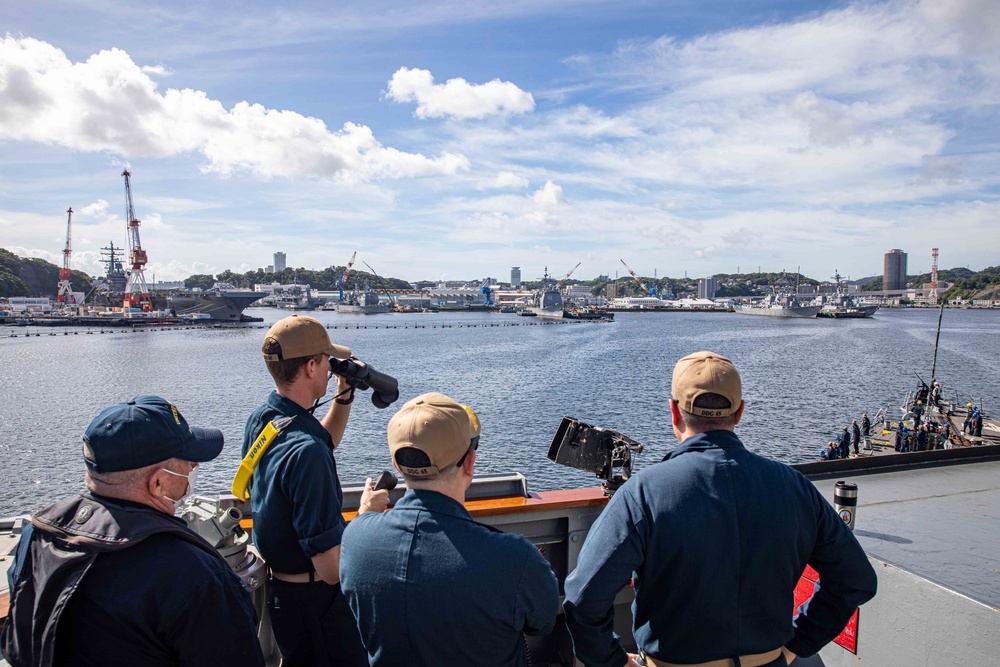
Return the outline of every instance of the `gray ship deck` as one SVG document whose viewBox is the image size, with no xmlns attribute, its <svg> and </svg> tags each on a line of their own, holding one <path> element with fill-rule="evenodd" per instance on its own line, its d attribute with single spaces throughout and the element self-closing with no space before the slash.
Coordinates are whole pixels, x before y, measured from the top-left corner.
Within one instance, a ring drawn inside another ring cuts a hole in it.
<svg viewBox="0 0 1000 667">
<path fill-rule="evenodd" d="M 858 504 L 855 534 L 868 554 L 994 608 L 1000 607 L 1000 459 L 971 465 L 946 465 L 926 468 L 864 473 L 844 473 L 837 477 L 813 482 L 826 498 L 833 498 L 833 489 L 838 478 L 858 483 Z"/>
</svg>

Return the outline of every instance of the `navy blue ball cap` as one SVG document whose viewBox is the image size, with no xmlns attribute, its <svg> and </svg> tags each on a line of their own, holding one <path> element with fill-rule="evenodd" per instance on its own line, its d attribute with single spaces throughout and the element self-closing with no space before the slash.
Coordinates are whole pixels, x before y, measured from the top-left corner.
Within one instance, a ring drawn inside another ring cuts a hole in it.
<svg viewBox="0 0 1000 667">
<path fill-rule="evenodd" d="M 85 462 L 92 471 L 100 473 L 138 469 L 173 458 L 194 462 L 204 462 L 217 458 L 223 447 L 223 435 L 218 429 L 190 426 L 174 405 L 159 396 L 139 396 L 104 409 L 89 425 L 83 437 Z"/>
</svg>

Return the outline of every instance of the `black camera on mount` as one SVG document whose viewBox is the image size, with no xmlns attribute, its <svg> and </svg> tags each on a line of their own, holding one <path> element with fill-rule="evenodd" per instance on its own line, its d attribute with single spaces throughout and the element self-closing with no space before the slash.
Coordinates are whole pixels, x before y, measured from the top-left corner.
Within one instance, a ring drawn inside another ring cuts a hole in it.
<svg viewBox="0 0 1000 667">
<path fill-rule="evenodd" d="M 547 457 L 554 462 L 570 467 L 591 472 L 603 480 L 602 487 L 606 495 L 612 495 L 632 474 L 635 457 L 643 451 L 643 445 L 635 440 L 617 431 L 584 423 L 570 417 L 564 417 L 550 445 Z"/>
<path fill-rule="evenodd" d="M 388 407 L 399 398 L 398 381 L 393 377 L 377 370 L 373 367 L 356 358 L 344 359 L 338 359 L 330 357 L 331 370 L 336 374 L 345 377 L 355 389 L 364 390 L 372 389 L 372 403 L 378 408 L 383 409 Z"/>
</svg>

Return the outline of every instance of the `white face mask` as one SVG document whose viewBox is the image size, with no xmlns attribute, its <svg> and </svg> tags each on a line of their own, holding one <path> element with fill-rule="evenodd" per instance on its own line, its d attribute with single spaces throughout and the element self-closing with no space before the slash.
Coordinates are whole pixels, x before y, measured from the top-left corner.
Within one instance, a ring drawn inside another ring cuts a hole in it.
<svg viewBox="0 0 1000 667">
<path fill-rule="evenodd" d="M 162 497 L 176 504 L 177 504 L 192 494 L 197 477 L 199 466 L 196 464 L 189 474 L 185 475 L 163 468 L 162 470 L 167 473 L 174 476 L 186 478 L 187 480 L 187 484 L 185 492 L 179 498 L 175 500 L 165 495 Z"/>
</svg>

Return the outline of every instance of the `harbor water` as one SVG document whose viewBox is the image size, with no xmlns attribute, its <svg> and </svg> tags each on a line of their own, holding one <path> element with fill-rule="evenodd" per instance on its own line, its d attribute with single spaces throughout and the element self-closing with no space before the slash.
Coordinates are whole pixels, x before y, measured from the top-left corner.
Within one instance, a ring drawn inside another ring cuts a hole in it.
<svg viewBox="0 0 1000 667">
<path fill-rule="evenodd" d="M 617 313 L 615 323 L 544 324 L 498 313 L 453 313 L 362 316 L 327 312 L 310 313 L 329 326 L 332 341 L 349 346 L 359 358 L 400 380 L 401 402 L 426 391 L 441 391 L 475 408 L 483 427 L 477 467 L 480 472 L 520 471 L 528 477 L 530 490 L 592 486 L 593 475 L 555 465 L 544 457 L 563 415 L 620 431 L 647 445 L 637 465 L 652 465 L 676 445 L 669 417 L 670 374 L 677 358 L 707 348 L 731 357 L 743 375 L 746 411 L 738 432 L 751 450 L 788 463 L 816 460 L 818 450 L 852 419 L 885 407 L 896 417 L 904 394 L 916 386 L 918 376 L 929 381 L 938 311 L 928 309 L 880 310 L 872 320 L 837 320 L 740 317 L 725 313 Z M 254 308 L 246 313 L 265 319 L 263 324 L 224 328 L 142 330 L 48 329 L 0 327 L 0 465 L 5 473 L 0 498 L 0 516 L 31 512 L 82 488 L 81 435 L 102 407 L 138 394 L 157 393 L 174 402 L 191 424 L 219 427 L 227 442 L 221 458 L 202 467 L 196 492 L 209 494 L 226 490 L 237 466 L 245 419 L 273 387 L 258 352 L 267 327 L 287 312 Z M 936 372 L 948 398 L 983 402 L 988 412 L 1000 413 L 1000 311 L 950 310 L 945 311 Z M 395 409 L 376 410 L 366 393 L 359 393 L 337 462 L 343 483 L 355 483 L 390 467 L 384 428 Z"/>
</svg>

